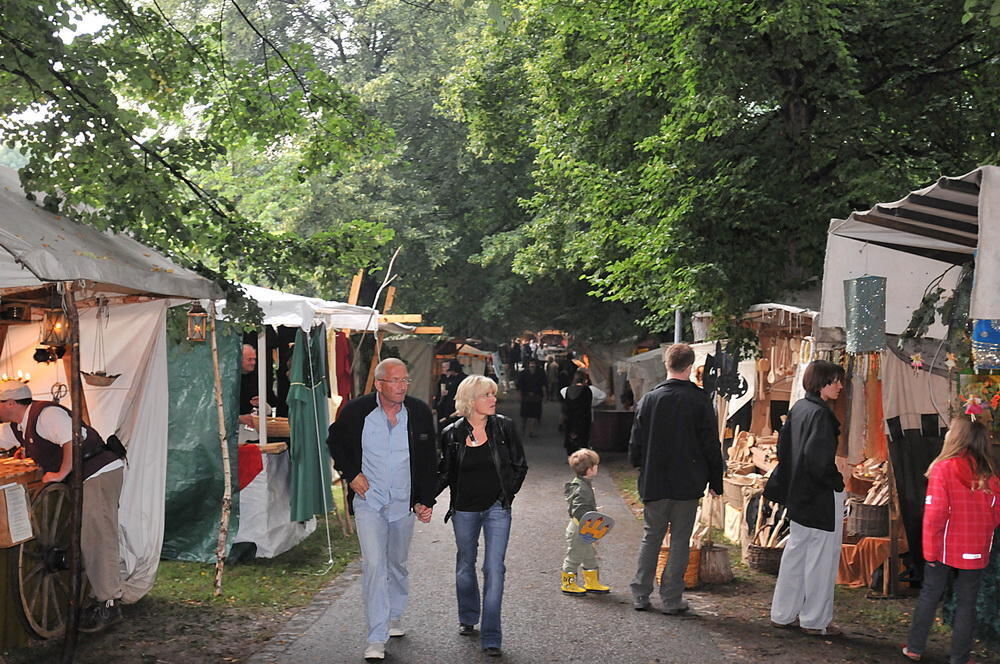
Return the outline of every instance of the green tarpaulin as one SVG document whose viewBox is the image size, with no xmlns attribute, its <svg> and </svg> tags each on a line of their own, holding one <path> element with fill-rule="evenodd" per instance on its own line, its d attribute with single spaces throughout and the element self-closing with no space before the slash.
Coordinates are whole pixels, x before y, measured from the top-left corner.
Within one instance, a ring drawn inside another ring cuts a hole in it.
<svg viewBox="0 0 1000 664">
<path fill-rule="evenodd" d="M 223 493 L 223 471 L 219 439 L 217 408 L 214 393 L 214 375 L 210 343 L 168 343 L 168 373 L 169 413 L 163 558 L 200 562 L 214 562 Z M 229 435 L 229 453 L 233 491 L 233 506 L 229 529 L 230 541 L 238 529 L 237 468 L 237 426 L 241 355 L 242 351 L 241 337 L 231 325 L 219 321 L 217 334 L 226 428 Z"/>
<path fill-rule="evenodd" d="M 325 442 L 328 424 L 327 390 L 325 376 L 325 329 L 320 325 L 307 332 L 298 330 L 291 362 L 290 387 L 287 398 L 291 433 L 291 521 L 305 521 L 317 514 L 324 514 L 332 508 L 331 483 L 331 461 Z"/>
</svg>

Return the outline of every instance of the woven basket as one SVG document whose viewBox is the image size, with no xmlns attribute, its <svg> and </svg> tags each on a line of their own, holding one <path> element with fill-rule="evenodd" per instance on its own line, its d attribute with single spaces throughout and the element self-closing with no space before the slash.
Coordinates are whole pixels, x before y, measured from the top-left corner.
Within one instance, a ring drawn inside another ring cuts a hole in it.
<svg viewBox="0 0 1000 664">
<path fill-rule="evenodd" d="M 685 589 L 697 588 L 700 583 L 700 575 L 699 577 L 701 550 L 692 547 L 689 551 L 689 558 L 687 567 L 684 576 Z M 669 546 L 661 546 L 656 570 L 655 577 L 662 585 L 663 581 L 662 577 L 665 572 L 666 566 L 669 556 Z"/>
<path fill-rule="evenodd" d="M 781 557 L 784 549 L 781 547 L 765 547 L 751 544 L 748 548 L 748 557 L 747 561 L 750 568 L 760 572 L 777 575 L 779 570 Z"/>
<path fill-rule="evenodd" d="M 889 527 L 889 512 L 888 505 L 873 505 L 857 502 L 852 502 L 845 526 L 848 535 L 856 535 L 864 537 L 884 537 L 888 535 Z"/>
<path fill-rule="evenodd" d="M 280 417 L 267 417 L 267 434 L 268 438 L 286 438 L 290 437 L 290 427 L 288 418 Z M 253 419 L 254 429 L 259 431 L 259 417 L 254 415 Z"/>
</svg>

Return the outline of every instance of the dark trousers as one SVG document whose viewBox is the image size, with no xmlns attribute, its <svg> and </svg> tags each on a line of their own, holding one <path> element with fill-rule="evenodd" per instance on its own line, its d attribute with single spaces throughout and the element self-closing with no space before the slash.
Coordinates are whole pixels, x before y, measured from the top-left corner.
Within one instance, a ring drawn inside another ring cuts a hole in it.
<svg viewBox="0 0 1000 664">
<path fill-rule="evenodd" d="M 969 660 L 969 656 L 976 625 L 976 601 L 983 572 L 983 569 L 971 570 L 956 569 L 939 562 L 925 564 L 923 581 L 908 637 L 907 647 L 912 653 L 923 654 L 931 625 L 936 614 L 937 607 L 951 580 L 956 598 L 956 604 L 949 662 L 953 664 L 966 664 Z"/>
</svg>

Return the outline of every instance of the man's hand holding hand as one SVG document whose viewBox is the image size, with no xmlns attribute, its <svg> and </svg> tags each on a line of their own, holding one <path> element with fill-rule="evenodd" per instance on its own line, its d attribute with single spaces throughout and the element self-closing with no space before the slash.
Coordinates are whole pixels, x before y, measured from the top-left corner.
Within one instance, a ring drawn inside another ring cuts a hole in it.
<svg viewBox="0 0 1000 664">
<path fill-rule="evenodd" d="M 363 499 L 369 487 L 368 479 L 361 473 L 359 473 L 350 481 L 349 486 L 355 493 Z"/>
<path fill-rule="evenodd" d="M 419 520 L 424 523 L 429 523 L 432 516 L 433 508 L 425 506 L 419 503 L 414 505 L 414 512 Z"/>
</svg>

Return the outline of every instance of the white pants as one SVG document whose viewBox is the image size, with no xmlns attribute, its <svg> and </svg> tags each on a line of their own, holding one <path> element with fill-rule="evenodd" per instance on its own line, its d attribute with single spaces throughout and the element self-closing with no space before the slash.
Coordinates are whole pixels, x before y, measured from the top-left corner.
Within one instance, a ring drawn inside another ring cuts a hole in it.
<svg viewBox="0 0 1000 664">
<path fill-rule="evenodd" d="M 775 586 L 771 609 L 771 621 L 782 624 L 790 624 L 797 618 L 801 627 L 811 629 L 824 629 L 832 622 L 834 590 L 841 552 L 843 521 L 843 492 L 834 492 L 834 516 L 835 528 L 833 532 L 806 527 L 792 521 L 790 536 L 781 558 L 778 578 Z"/>
</svg>

